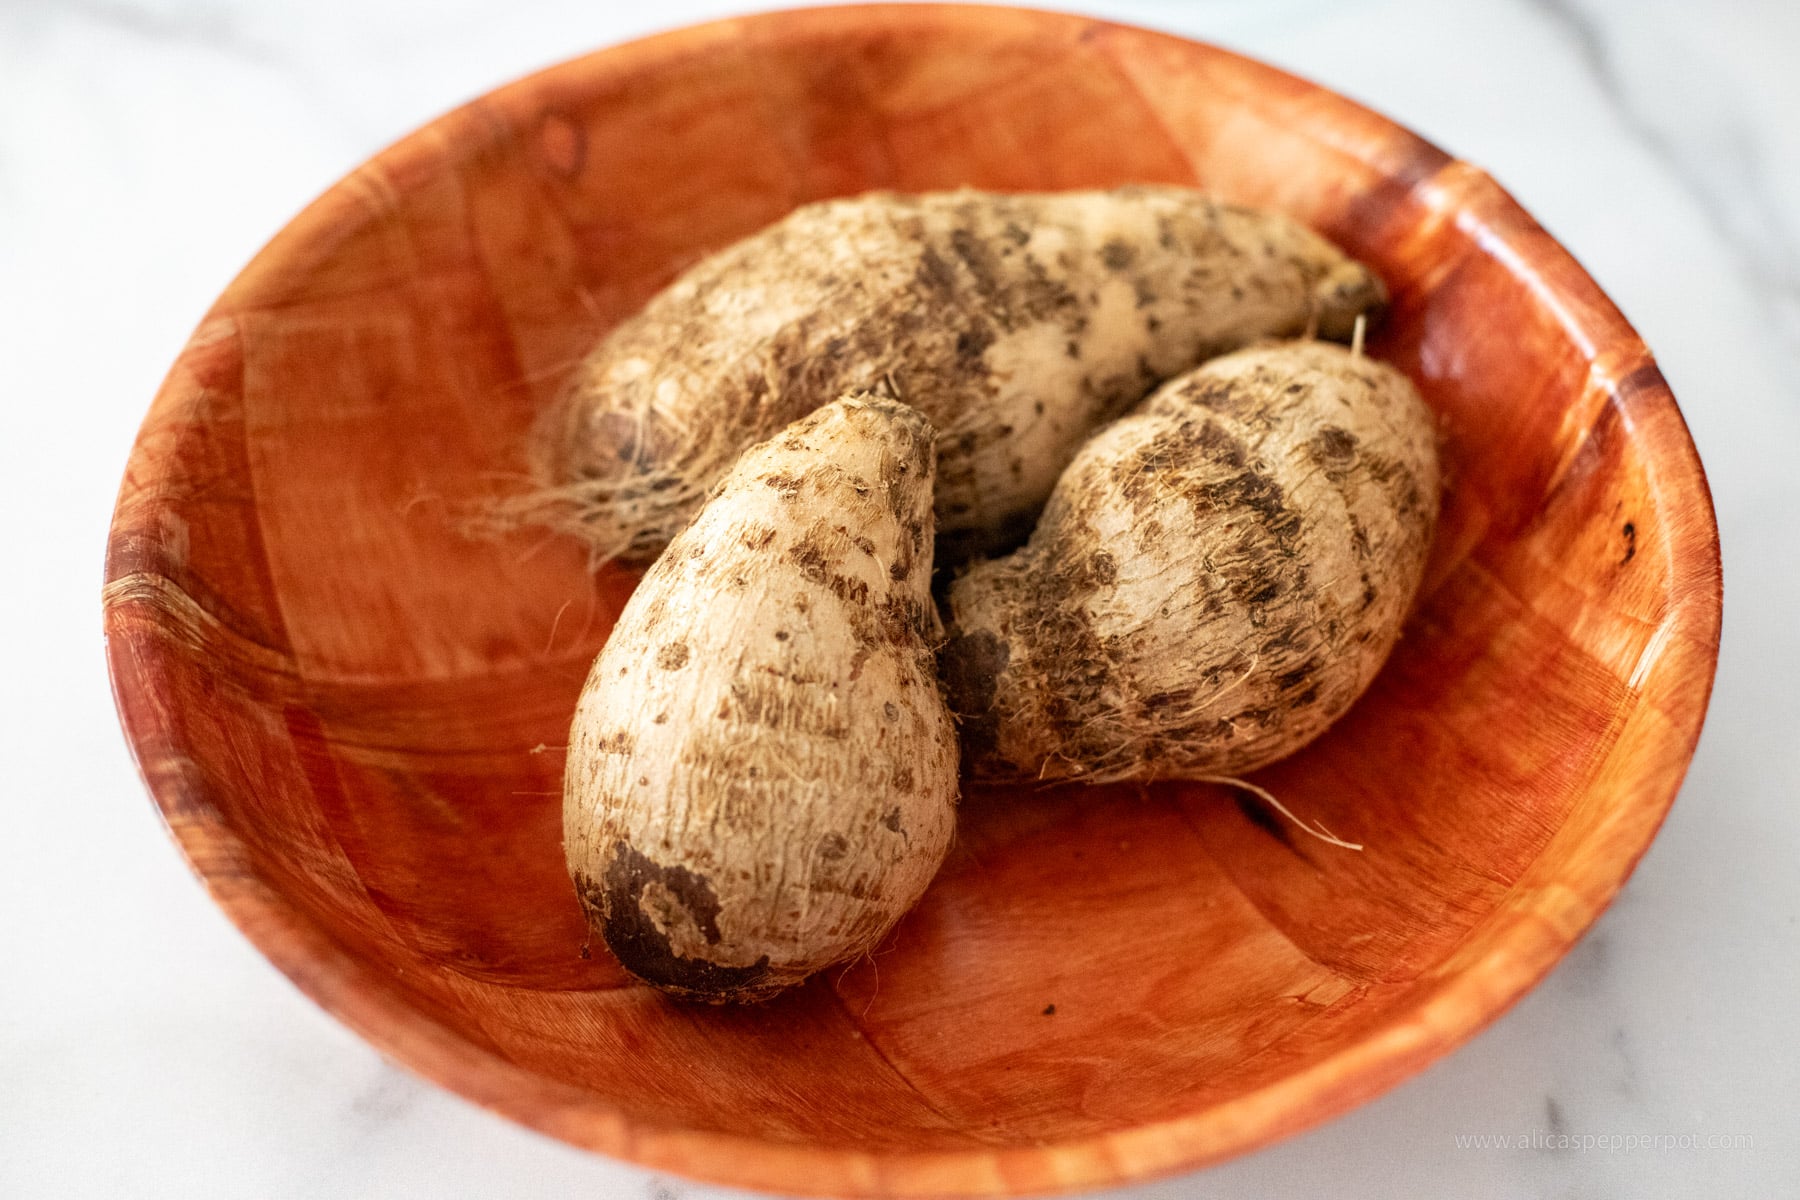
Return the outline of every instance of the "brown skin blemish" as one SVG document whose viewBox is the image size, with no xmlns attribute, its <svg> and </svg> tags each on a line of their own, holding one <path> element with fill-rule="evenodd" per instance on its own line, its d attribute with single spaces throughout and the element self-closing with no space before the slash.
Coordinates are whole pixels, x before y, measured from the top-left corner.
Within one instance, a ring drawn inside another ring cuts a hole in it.
<svg viewBox="0 0 1800 1200">
<path fill-rule="evenodd" d="M 689 649 L 683 641 L 672 641 L 659 648 L 656 657 L 656 665 L 662 670 L 677 670 L 685 666 L 689 659 Z"/>
<path fill-rule="evenodd" d="M 1044 561 L 1068 564 L 1061 570 L 1046 570 L 1023 584 L 1014 618 L 1022 625 L 1034 630 L 1034 641 L 1046 651 L 1030 664 L 1036 675 L 1030 686 L 1034 710 L 1044 743 L 1066 748 L 1064 752 L 1077 761 L 1089 756 L 1094 739 L 1093 714 L 1108 710 L 1106 696 L 1113 655 L 1094 630 L 1086 606 L 1071 600 L 1094 591 L 1089 557 L 1050 549 Z M 1000 723 L 1014 717 L 1000 708 L 1000 680 L 1010 661 L 1010 648 L 983 630 L 962 638 L 965 651 L 957 657 L 958 679 L 946 673 L 947 697 L 960 716 L 965 758 L 978 776 L 1005 776 L 1010 770 L 997 753 Z M 999 664 L 986 674 L 988 691 L 983 695 L 982 654 L 995 650 L 988 661 Z"/>
<path fill-rule="evenodd" d="M 951 247 L 964 264 L 976 292 L 983 297 L 998 297 L 1002 291 L 999 281 L 999 270 L 993 254 L 986 242 L 971 229 L 966 227 L 953 230 L 950 237 Z"/>
<path fill-rule="evenodd" d="M 927 641 L 930 633 L 930 622 L 927 610 L 916 600 L 903 592 L 896 591 L 889 594 L 878 606 L 876 628 L 867 631 L 859 630 L 852 631 L 872 641 L 883 638 L 894 646 L 904 646 L 916 640 Z"/>
<path fill-rule="evenodd" d="M 811 535 L 794 544 L 787 552 L 786 558 L 797 567 L 804 578 L 817 584 L 826 584 L 831 574 L 830 568 L 835 565 L 834 557 Z"/>
<path fill-rule="evenodd" d="M 969 370 L 976 369 L 987 349 L 995 339 L 991 330 L 981 327 L 965 329 L 958 334 L 955 344 L 955 353 Z"/>
<path fill-rule="evenodd" d="M 1110 553 L 1104 550 L 1097 550 L 1088 559 L 1088 573 L 1095 587 L 1113 586 L 1117 579 L 1117 570 L 1116 561 Z"/>
<path fill-rule="evenodd" d="M 718 898 L 708 878 L 680 866 L 665 867 L 646 856 L 622 839 L 616 843 L 601 881 L 579 873 L 574 880 L 591 923 L 596 917 L 606 943 L 625 969 L 642 980 L 679 994 L 715 998 L 755 991 L 768 975 L 768 957 L 746 966 L 726 966 L 674 954 L 667 934 L 640 905 L 647 887 L 657 883 L 683 908 L 708 946 L 720 941 Z"/>
<path fill-rule="evenodd" d="M 1202 518 L 1212 512 L 1246 511 L 1255 517 L 1260 527 L 1275 539 L 1278 549 L 1289 554 L 1293 552 L 1302 529 L 1301 515 L 1288 506 L 1284 490 L 1266 468 L 1250 460 L 1243 444 L 1209 420 L 1200 430 L 1196 443 L 1211 457 L 1230 467 L 1239 468 L 1236 474 L 1204 486 L 1196 497 L 1196 507 Z"/>
<path fill-rule="evenodd" d="M 829 590 L 854 611 L 864 610 L 868 602 L 869 588 L 865 581 L 833 572 L 823 583 Z"/>
<path fill-rule="evenodd" d="M 1358 459 L 1357 451 L 1358 439 L 1352 434 L 1336 426 L 1325 426 L 1307 442 L 1307 449 L 1313 459 L 1333 482 L 1340 482 L 1356 467 Z"/>
<path fill-rule="evenodd" d="M 601 735 L 595 741 L 594 746 L 596 753 L 624 755 L 630 754 L 635 744 L 635 738 L 629 730 L 617 729 Z"/>
<path fill-rule="evenodd" d="M 1203 382 L 1197 381 L 1185 386 L 1179 394 L 1179 401 L 1183 408 L 1201 408 L 1211 410 L 1222 415 L 1241 419 L 1259 402 L 1252 390 L 1235 386 L 1228 380 L 1207 380 Z"/>
<path fill-rule="evenodd" d="M 1637 530 L 1634 522 L 1626 522 L 1623 527 L 1623 535 L 1625 543 L 1625 552 L 1620 561 L 1620 566 L 1630 562 L 1636 553 L 1636 546 Z"/>
<path fill-rule="evenodd" d="M 1274 681 L 1279 690 L 1288 691 L 1316 675 L 1320 667 L 1316 660 L 1310 660 L 1301 666 L 1277 675 Z"/>
<path fill-rule="evenodd" d="M 1279 579 L 1264 577 L 1260 585 L 1251 590 L 1247 591 L 1243 597 L 1248 604 L 1255 605 L 1266 604 L 1276 599 L 1282 594 L 1283 586 Z"/>
<path fill-rule="evenodd" d="M 1194 693 L 1187 689 L 1178 689 L 1150 694 L 1143 699 L 1144 711 L 1154 714 L 1168 709 L 1180 710 L 1193 702 Z"/>
<path fill-rule="evenodd" d="M 953 268 L 932 247 L 927 246 L 920 255 L 915 279 L 919 287 L 928 294 L 946 295 L 954 293 L 958 286 L 957 276 Z"/>
</svg>

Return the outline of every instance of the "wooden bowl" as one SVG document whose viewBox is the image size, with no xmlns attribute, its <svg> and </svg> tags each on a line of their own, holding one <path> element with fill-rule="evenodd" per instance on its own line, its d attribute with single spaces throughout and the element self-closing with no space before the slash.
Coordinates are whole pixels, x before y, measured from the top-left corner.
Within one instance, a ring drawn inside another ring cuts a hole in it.
<svg viewBox="0 0 1800 1200">
<path fill-rule="evenodd" d="M 396 1060 L 482 1104 L 582 1147 L 739 1186 L 858 1195 L 1001 1195 L 1118 1184 L 1239 1154 L 1352 1107 L 1457 1046 L 1544 975 L 1616 892 L 1664 818 L 1698 736 L 1716 661 L 1721 586 L 1714 520 L 1701 467 L 1669 390 L 1640 340 L 1574 260 L 1484 174 L 1337 95 L 1206 45 L 1070 16 L 986 8 L 899 6 L 779 13 L 703 26 L 594 54 L 498 90 L 387 149 L 308 208 L 229 286 L 178 359 L 136 442 L 112 530 L 104 604 L 110 662 L 125 729 L 174 837 L 231 918 L 302 989 Z M 1372 350 L 1408 370 L 1443 417 L 1451 481 L 1421 608 L 1373 691 L 1323 741 L 1257 777 L 1289 805 L 1368 847 L 1356 854 L 1312 842 L 1215 786 L 1027 790 L 969 795 L 955 852 L 923 902 L 875 957 L 760 1008 L 691 1008 L 634 985 L 586 934 L 560 855 L 560 752 L 579 686 L 635 578 L 623 569 L 590 576 L 580 547 L 557 538 L 470 539 L 462 517 L 517 479 L 524 431 L 584 349 L 685 265 L 810 199 L 877 188 L 1068 188 L 1173 181 L 1298 215 L 1381 269 L 1395 304 Z"/>
</svg>

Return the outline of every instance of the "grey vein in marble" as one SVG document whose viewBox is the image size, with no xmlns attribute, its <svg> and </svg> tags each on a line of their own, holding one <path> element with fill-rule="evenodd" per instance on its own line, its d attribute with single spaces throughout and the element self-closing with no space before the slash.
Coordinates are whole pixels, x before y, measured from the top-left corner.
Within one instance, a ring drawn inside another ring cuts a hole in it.
<svg viewBox="0 0 1800 1200">
<path fill-rule="evenodd" d="M 402 1117 L 416 1105 L 422 1084 L 397 1068 L 382 1062 L 378 1076 L 352 1096 L 348 1106 L 359 1126 L 366 1131 L 386 1125 Z"/>
</svg>

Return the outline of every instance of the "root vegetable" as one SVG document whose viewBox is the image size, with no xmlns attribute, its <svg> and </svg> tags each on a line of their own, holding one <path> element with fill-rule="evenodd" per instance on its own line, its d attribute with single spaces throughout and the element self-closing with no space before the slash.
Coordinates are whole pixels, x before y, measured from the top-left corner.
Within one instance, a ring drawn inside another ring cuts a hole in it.
<svg viewBox="0 0 1800 1200">
<path fill-rule="evenodd" d="M 1107 779 L 1214 778 L 1247 771 L 1289 754 L 1322 732 L 1369 684 L 1397 638 L 1422 574 L 1436 519 L 1439 482 L 1434 422 L 1418 394 L 1398 371 L 1330 344 L 1294 343 L 1253 348 L 1216 360 L 1162 387 L 1141 409 L 1094 436 L 1063 474 L 1028 545 L 1007 557 L 978 564 L 954 582 L 948 595 L 953 629 L 941 663 L 972 771 L 986 777 Z"/>
<path fill-rule="evenodd" d="M 911 196 L 880 194 L 814 204 L 697 264 L 602 341 L 577 371 L 572 387 L 540 430 L 536 470 L 546 490 L 526 503 L 535 516 L 569 527 L 590 542 L 598 558 L 652 556 L 680 528 L 740 450 L 817 407 L 820 398 L 890 383 L 938 426 L 938 561 L 1018 544 L 1061 471 L 1094 427 L 1126 411 L 1158 383 L 1212 355 L 1262 337 L 1315 329 L 1326 337 L 1348 337 L 1355 318 L 1383 300 L 1381 281 L 1324 240 L 1285 217 L 1227 206 L 1180 187 L 1130 187 L 1108 192 L 1002 195 L 965 191 Z"/>
<path fill-rule="evenodd" d="M 590 921 L 629 972 L 673 994 L 718 1001 L 761 999 L 824 967 L 870 950 L 924 890 L 948 848 L 957 794 L 957 748 L 952 722 L 936 682 L 932 647 L 941 630 L 931 598 L 933 434 L 920 413 L 889 399 L 839 399 L 743 454 L 693 521 L 646 572 L 591 670 L 573 722 L 565 785 L 566 862 Z"/>
</svg>

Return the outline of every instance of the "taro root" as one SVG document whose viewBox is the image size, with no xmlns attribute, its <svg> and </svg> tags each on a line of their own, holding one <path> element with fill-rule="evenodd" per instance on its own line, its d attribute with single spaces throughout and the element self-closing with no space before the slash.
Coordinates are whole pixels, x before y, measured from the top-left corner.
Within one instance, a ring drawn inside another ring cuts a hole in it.
<svg viewBox="0 0 1800 1200">
<path fill-rule="evenodd" d="M 1161 382 L 1218 353 L 1267 337 L 1314 332 L 1348 338 L 1356 317 L 1384 300 L 1380 280 L 1323 239 L 1285 217 L 1217 203 L 1190 189 L 1147 187 L 1010 196 L 967 191 L 908 196 L 881 193 L 811 204 L 694 266 L 598 343 L 537 432 L 534 469 L 540 489 L 520 501 L 519 513 L 577 532 L 600 558 L 651 558 L 680 530 L 740 451 L 845 392 L 880 388 L 920 408 L 938 429 L 937 521 L 940 564 L 1019 543 L 1063 469 L 1095 428 L 1127 411 Z"/>
<path fill-rule="evenodd" d="M 869 952 L 923 891 L 948 849 L 957 799 L 957 741 L 935 677 L 933 647 L 941 631 L 931 598 L 933 430 L 922 414 L 895 401 L 864 396 L 835 401 L 746 452 L 635 589 L 589 675 L 573 722 L 564 794 L 566 861 L 591 925 L 632 975 L 676 995 L 715 1001 L 762 999 L 822 968 Z"/>
<path fill-rule="evenodd" d="M 1439 479 L 1434 420 L 1408 379 L 1392 368 L 1329 343 L 1301 342 L 1256 347 L 1223 357 L 1165 385 L 1138 410 L 1093 437 L 1063 473 L 1028 544 L 1009 556 L 976 564 L 950 586 L 951 635 L 941 665 L 973 775 L 1004 779 L 1215 779 L 1254 769 L 1291 753 L 1317 736 L 1366 689 L 1398 637 L 1422 576 L 1437 516 Z"/>
</svg>

